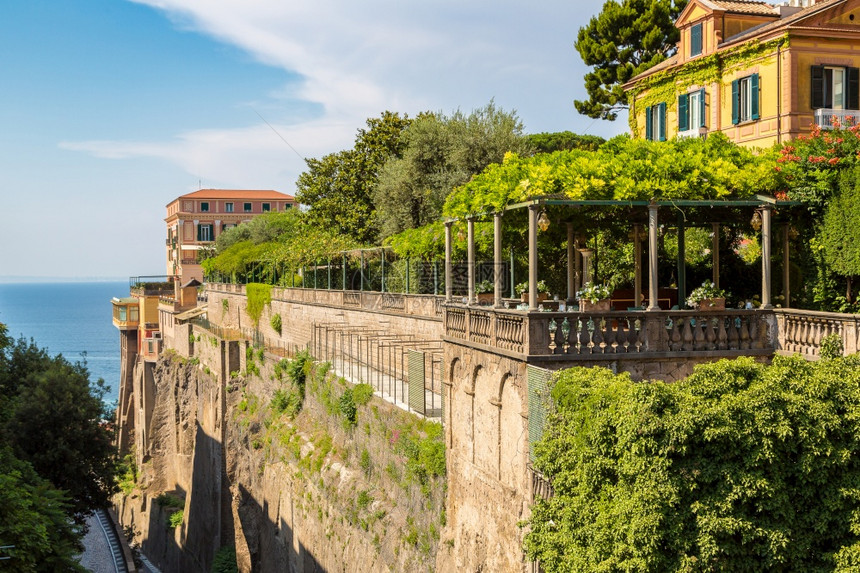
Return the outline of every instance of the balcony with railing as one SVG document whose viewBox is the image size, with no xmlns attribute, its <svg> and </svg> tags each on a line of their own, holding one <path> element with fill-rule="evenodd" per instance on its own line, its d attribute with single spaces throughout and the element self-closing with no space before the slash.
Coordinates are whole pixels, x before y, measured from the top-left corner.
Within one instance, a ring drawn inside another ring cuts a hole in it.
<svg viewBox="0 0 860 573">
<path fill-rule="evenodd" d="M 502 354 L 528 362 L 616 360 L 626 358 L 730 357 L 744 355 L 771 355 L 774 350 L 775 320 L 773 310 L 621 311 L 597 312 L 539 312 L 455 305 L 446 305 L 444 317 L 444 332 L 447 340 Z"/>
<path fill-rule="evenodd" d="M 821 108 L 815 110 L 815 125 L 823 129 L 833 129 L 840 126 L 855 125 L 860 119 L 860 110 L 848 110 Z"/>
<path fill-rule="evenodd" d="M 140 276 L 130 277 L 129 282 L 130 292 L 132 296 L 164 296 L 162 295 L 173 296 L 175 288 L 174 276 L 170 275 L 153 275 L 149 276 Z"/>
</svg>

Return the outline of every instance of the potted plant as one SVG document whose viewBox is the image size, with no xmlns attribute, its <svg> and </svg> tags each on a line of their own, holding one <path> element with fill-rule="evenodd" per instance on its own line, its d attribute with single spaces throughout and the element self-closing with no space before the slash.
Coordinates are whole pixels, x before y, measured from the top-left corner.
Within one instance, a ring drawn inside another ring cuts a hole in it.
<svg viewBox="0 0 860 573">
<path fill-rule="evenodd" d="M 578 299 L 581 312 L 590 311 L 595 311 L 602 312 L 611 310 L 610 290 L 606 285 L 597 285 L 591 282 L 587 282 L 577 294 Z"/>
<path fill-rule="evenodd" d="M 475 284 L 475 292 L 478 304 L 492 304 L 494 301 L 495 290 L 494 283 L 488 279 Z"/>
<path fill-rule="evenodd" d="M 520 295 L 522 302 L 528 302 L 529 294 L 529 282 L 523 282 L 516 285 L 515 288 L 516 293 Z M 538 292 L 538 302 L 541 302 L 547 299 L 549 295 L 548 289 L 545 281 L 541 280 L 537 282 Z"/>
<path fill-rule="evenodd" d="M 698 287 L 691 292 L 686 301 L 687 306 L 700 310 L 725 310 L 726 292 L 722 289 L 717 288 L 713 282 L 706 280 Z"/>
</svg>

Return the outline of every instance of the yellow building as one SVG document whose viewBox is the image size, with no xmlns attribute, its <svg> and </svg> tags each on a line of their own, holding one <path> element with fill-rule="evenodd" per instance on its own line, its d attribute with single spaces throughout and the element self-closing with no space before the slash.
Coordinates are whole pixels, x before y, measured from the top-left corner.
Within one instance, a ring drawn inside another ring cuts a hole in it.
<svg viewBox="0 0 860 573">
<path fill-rule="evenodd" d="M 675 55 L 634 78 L 623 86 L 629 95 L 631 132 L 634 137 L 661 140 L 674 137 L 703 136 L 721 130 L 731 141 L 748 146 L 765 147 L 792 139 L 811 130 L 813 125 L 831 127 L 834 119 L 851 121 L 860 115 L 860 0 L 794 0 L 779 6 L 759 1 L 733 0 L 691 0 L 675 23 L 681 34 Z"/>
</svg>

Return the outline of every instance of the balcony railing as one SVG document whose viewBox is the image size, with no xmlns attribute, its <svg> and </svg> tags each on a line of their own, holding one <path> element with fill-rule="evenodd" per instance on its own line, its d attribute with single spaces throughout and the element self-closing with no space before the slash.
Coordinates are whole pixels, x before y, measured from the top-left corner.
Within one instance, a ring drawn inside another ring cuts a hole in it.
<svg viewBox="0 0 860 573">
<path fill-rule="evenodd" d="M 815 124 L 823 129 L 833 129 L 838 126 L 855 125 L 860 121 L 860 110 L 841 110 L 821 108 L 815 110 Z"/>
<path fill-rule="evenodd" d="M 679 139 L 692 138 L 706 138 L 708 133 L 708 128 L 704 127 L 699 127 L 684 131 L 678 132 L 677 136 Z"/>
<path fill-rule="evenodd" d="M 533 312 L 480 308 L 472 306 L 448 305 L 445 310 L 444 323 L 446 337 L 512 353 L 523 359 L 537 357 L 566 360 L 616 359 L 620 357 L 665 354 L 711 353 L 715 355 L 768 354 L 773 353 L 773 311 L 761 310 L 647 311 L 609 312 Z"/>
</svg>

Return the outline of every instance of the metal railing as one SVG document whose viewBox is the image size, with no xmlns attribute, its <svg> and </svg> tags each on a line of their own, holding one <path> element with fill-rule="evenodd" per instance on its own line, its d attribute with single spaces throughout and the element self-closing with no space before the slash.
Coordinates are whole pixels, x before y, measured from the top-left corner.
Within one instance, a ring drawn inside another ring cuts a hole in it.
<svg viewBox="0 0 860 573">
<path fill-rule="evenodd" d="M 822 108 L 815 110 L 815 124 L 823 129 L 833 129 L 842 126 L 849 126 L 857 124 L 860 119 L 860 110 L 842 110 Z"/>
</svg>

